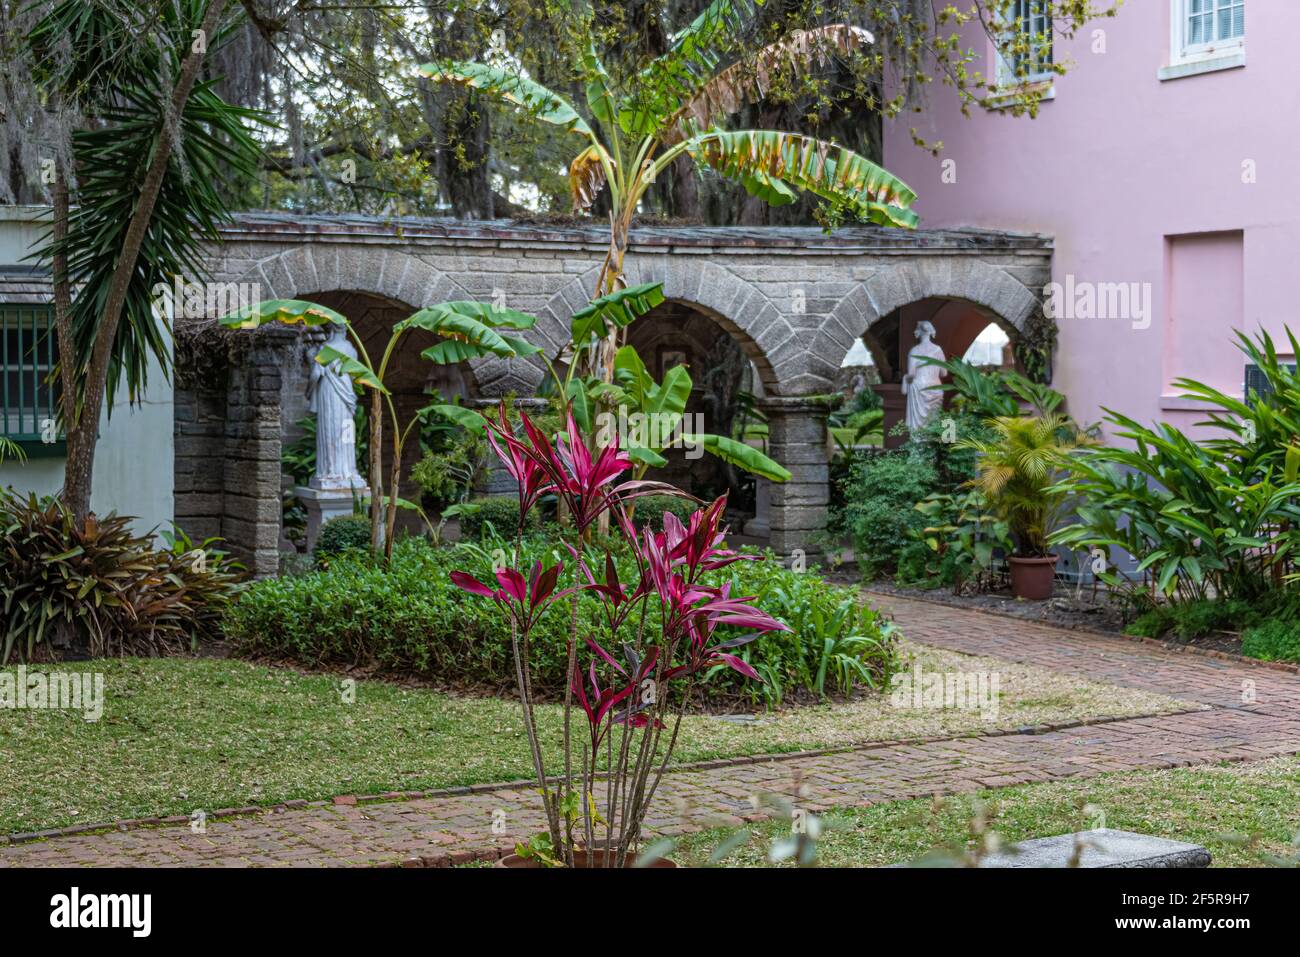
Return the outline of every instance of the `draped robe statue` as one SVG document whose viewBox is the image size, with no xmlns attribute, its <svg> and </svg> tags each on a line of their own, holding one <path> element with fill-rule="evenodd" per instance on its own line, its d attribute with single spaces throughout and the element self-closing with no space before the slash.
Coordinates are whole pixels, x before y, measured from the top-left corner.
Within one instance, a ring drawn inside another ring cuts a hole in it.
<svg viewBox="0 0 1300 957">
<path fill-rule="evenodd" d="M 316 414 L 316 471 L 309 483 L 310 487 L 321 490 L 364 489 L 367 483 L 357 471 L 356 458 L 355 412 L 357 397 L 352 379 L 341 367 L 341 363 L 337 360 L 327 365 L 313 361 L 307 390 L 310 410 Z M 343 325 L 333 325 L 327 345 L 336 351 L 355 359 L 358 353 L 349 341 Z"/>
<path fill-rule="evenodd" d="M 942 350 L 933 340 L 935 329 L 929 321 L 923 321 L 917 324 L 915 333 L 918 343 L 909 353 L 907 373 L 902 380 L 902 390 L 906 396 L 906 425 L 909 431 L 914 431 L 922 427 L 942 407 L 943 393 L 939 387 L 943 370 L 937 366 L 921 360 L 925 358 L 943 361 L 945 356 Z"/>
</svg>

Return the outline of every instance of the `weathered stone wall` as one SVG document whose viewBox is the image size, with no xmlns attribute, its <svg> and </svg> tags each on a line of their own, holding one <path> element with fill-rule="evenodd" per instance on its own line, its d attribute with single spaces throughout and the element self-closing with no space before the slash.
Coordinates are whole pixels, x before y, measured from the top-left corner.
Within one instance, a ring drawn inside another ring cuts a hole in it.
<svg viewBox="0 0 1300 957">
<path fill-rule="evenodd" d="M 241 362 L 231 365 L 221 384 L 178 384 L 176 389 L 175 446 L 176 523 L 193 538 L 224 537 L 229 551 L 258 577 L 276 573 L 280 564 L 282 409 L 285 372 L 302 359 L 298 331 L 286 328 L 260 330 Z"/>
<path fill-rule="evenodd" d="M 849 347 L 905 304 L 931 297 L 965 300 L 986 310 L 1014 336 L 1040 308 L 1042 287 L 1050 280 L 1052 245 L 1048 237 L 967 230 L 909 232 L 871 228 L 847 229 L 828 237 L 817 229 L 652 228 L 634 231 L 627 259 L 628 283 L 662 282 L 666 298 L 693 307 L 735 338 L 758 372 L 762 393 L 773 401 L 770 452 L 797 476 L 769 490 L 773 546 L 784 552 L 806 545 L 824 524 L 826 507 L 825 410 L 815 404 L 777 401 L 830 392 Z M 281 214 L 245 214 L 224 231 L 224 242 L 211 251 L 214 280 L 258 284 L 260 298 L 304 298 L 342 292 L 365 293 L 411 309 L 453 299 L 487 300 L 537 315 L 540 321 L 527 337 L 553 355 L 567 339 L 569 317 L 588 302 L 608 239 L 601 230 L 432 220 L 391 222 L 365 217 L 314 217 L 304 220 Z M 278 520 L 278 440 L 257 405 L 272 393 L 273 370 L 232 385 L 226 442 L 221 529 L 261 562 L 269 562 L 272 489 Z M 530 395 L 542 378 L 541 361 L 485 359 L 472 364 L 472 391 L 485 400 L 511 392 Z M 194 412 L 194 450 L 207 438 L 201 407 Z M 192 483 L 199 486 L 204 468 L 195 468 Z"/>
</svg>

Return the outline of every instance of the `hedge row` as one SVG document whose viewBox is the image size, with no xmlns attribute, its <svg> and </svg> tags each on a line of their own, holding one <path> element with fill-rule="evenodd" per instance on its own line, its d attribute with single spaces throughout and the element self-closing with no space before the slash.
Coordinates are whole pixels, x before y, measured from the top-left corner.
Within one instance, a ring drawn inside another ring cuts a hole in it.
<svg viewBox="0 0 1300 957">
<path fill-rule="evenodd" d="M 461 568 L 488 580 L 492 549 L 475 546 L 435 548 L 421 538 L 398 541 L 390 569 L 384 570 L 363 553 L 348 553 L 334 560 L 327 569 L 301 576 L 265 580 L 252 585 L 225 615 L 225 632 L 243 654 L 287 658 L 307 664 L 367 663 L 392 671 L 411 672 L 459 686 L 512 686 L 514 678 L 508 626 L 492 602 L 465 594 L 450 583 L 449 572 Z M 717 574 L 733 580 L 733 594 L 760 596 L 757 604 L 795 629 L 766 635 L 743 648 L 744 656 L 766 680 L 761 683 L 748 681 L 729 669 L 713 669 L 703 684 L 704 697 L 717 701 L 742 697 L 774 704 L 793 691 L 817 695 L 844 694 L 865 683 L 883 687 L 897 665 L 892 626 L 877 613 L 858 604 L 855 590 L 831 586 L 814 573 L 795 573 L 773 560 L 739 563 Z M 569 606 L 553 607 L 533 639 L 531 655 L 539 689 L 554 695 L 563 689 Z M 525 540 L 522 568 L 548 554 L 557 561 L 563 548 L 556 542 L 539 535 Z M 581 633 L 602 633 L 601 607 L 594 597 L 582 595 L 578 609 Z M 634 576 L 632 556 L 624 550 L 616 560 L 626 581 Z"/>
</svg>

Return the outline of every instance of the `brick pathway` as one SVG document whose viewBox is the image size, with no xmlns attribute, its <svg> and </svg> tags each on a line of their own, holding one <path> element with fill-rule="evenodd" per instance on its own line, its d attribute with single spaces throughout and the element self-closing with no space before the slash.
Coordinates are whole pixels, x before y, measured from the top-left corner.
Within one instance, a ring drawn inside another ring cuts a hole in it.
<svg viewBox="0 0 1300 957">
<path fill-rule="evenodd" d="M 816 811 L 837 805 L 866 805 L 883 801 L 1117 771 L 1164 768 L 1225 760 L 1251 760 L 1300 752 L 1300 676 L 1239 663 L 1196 657 L 1125 641 L 891 597 L 871 597 L 894 614 L 909 638 L 936 646 L 1043 666 L 1119 685 L 1142 688 L 1212 705 L 1210 710 L 1160 717 L 1137 718 L 1040 734 L 969 738 L 920 744 L 881 745 L 836 754 L 764 760 L 742 765 L 676 772 L 666 776 L 651 827 L 669 834 L 752 818 L 751 797 L 768 791 L 790 795 L 801 787 L 800 806 Z M 406 863 L 441 864 L 486 856 L 543 827 L 535 793 L 529 788 L 506 787 L 432 799 L 323 806 L 209 821 L 206 834 L 194 834 L 184 825 L 61 837 L 0 847 L 0 866 L 96 865 L 335 866 Z M 504 833 L 493 833 L 493 822 L 504 814 Z"/>
</svg>

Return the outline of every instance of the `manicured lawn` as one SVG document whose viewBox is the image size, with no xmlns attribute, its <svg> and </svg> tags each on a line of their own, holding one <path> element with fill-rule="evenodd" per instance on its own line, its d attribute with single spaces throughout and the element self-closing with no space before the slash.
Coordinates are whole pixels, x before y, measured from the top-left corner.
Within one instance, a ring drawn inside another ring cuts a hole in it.
<svg viewBox="0 0 1300 957">
<path fill-rule="evenodd" d="M 1089 829 L 1097 823 L 1095 807 L 1105 813 L 1105 826 L 1200 844 L 1211 851 L 1214 866 L 1262 866 L 1265 854 L 1300 862 L 1300 814 L 1300 756 L 1255 763 L 1105 775 L 1096 778 L 1034 784 L 943 799 L 898 801 L 866 808 L 832 811 L 823 816 L 824 834 L 818 845 L 818 860 L 822 866 L 879 866 L 917 860 L 938 847 L 950 862 L 974 847 L 972 823 L 978 802 L 982 801 L 990 830 L 1005 843 Z M 789 832 L 788 822 L 767 822 L 751 827 L 749 840 L 725 860 L 728 866 L 769 866 L 764 857 L 773 840 Z M 683 837 L 672 856 L 682 863 L 701 865 L 732 831 L 716 830 Z"/>
<path fill-rule="evenodd" d="M 60 667 L 103 672 L 106 702 L 102 719 L 92 724 L 73 712 L 0 709 L 0 833 L 283 801 L 481 783 L 526 777 L 531 774 L 518 706 L 514 700 L 460 697 L 373 681 L 356 682 L 354 703 L 345 703 L 339 677 L 308 675 L 231 660 L 126 659 Z M 787 710 L 742 723 L 696 715 L 685 722 L 677 755 L 680 761 L 847 745 L 854 742 L 954 735 L 1090 716 L 1153 713 L 1192 707 L 1165 697 L 1084 682 L 1025 666 L 958 655 L 905 644 L 926 671 L 998 671 L 1002 694 L 997 721 L 985 721 L 977 712 L 891 707 L 887 697 Z M 559 741 L 560 708 L 547 706 L 541 715 L 543 736 L 552 749 Z"/>
</svg>

